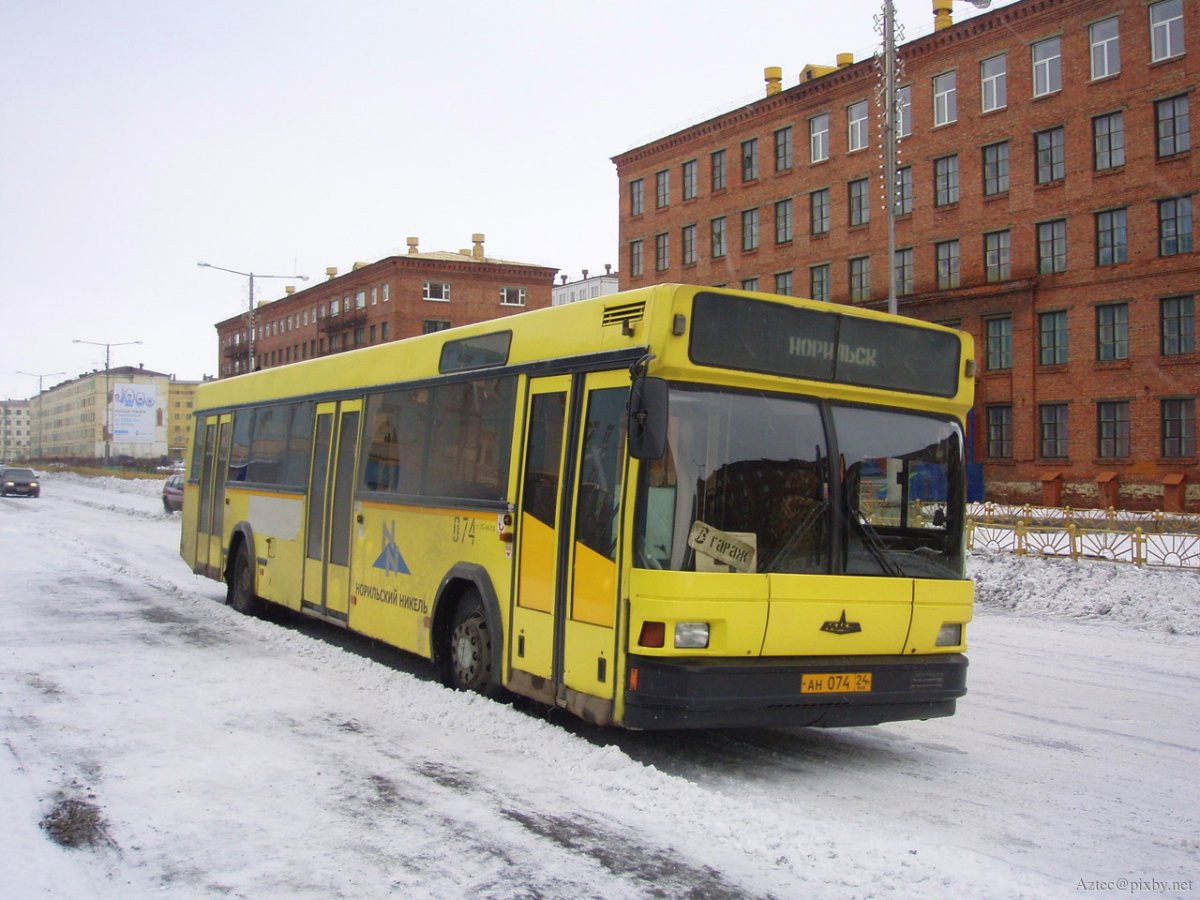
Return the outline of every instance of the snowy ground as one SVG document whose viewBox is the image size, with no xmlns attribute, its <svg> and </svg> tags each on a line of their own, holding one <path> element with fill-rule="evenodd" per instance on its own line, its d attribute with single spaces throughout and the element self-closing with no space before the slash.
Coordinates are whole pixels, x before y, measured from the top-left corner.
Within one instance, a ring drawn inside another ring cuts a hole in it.
<svg viewBox="0 0 1200 900">
<path fill-rule="evenodd" d="M 0 897 L 489 897 L 502 898 L 1195 896 L 1200 881 L 1200 575 L 1113 564 L 975 556 L 979 603 L 970 635 L 970 692 L 953 718 L 849 730 L 744 730 L 667 735 L 603 731 L 443 690 L 424 664 L 316 623 L 246 619 L 223 605 L 223 586 L 193 576 L 178 557 L 179 516 L 162 513 L 159 484 L 50 475 L 41 500 L 1 499 L 0 503 Z"/>
</svg>

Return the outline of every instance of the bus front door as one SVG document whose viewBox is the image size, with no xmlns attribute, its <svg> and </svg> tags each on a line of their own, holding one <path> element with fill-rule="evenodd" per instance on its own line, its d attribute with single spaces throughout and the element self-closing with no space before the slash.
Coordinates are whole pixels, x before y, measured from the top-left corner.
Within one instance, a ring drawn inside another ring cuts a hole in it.
<svg viewBox="0 0 1200 900">
<path fill-rule="evenodd" d="M 302 609 L 345 622 L 348 618 L 350 587 L 350 558 L 353 529 L 353 502 L 362 400 L 319 403 L 315 412 L 313 450 L 309 476 Z"/>
<path fill-rule="evenodd" d="M 516 598 L 512 616 L 510 658 L 515 677 L 534 676 L 534 684 L 546 686 L 553 682 L 556 610 L 559 606 L 559 585 L 564 575 L 560 563 L 563 467 L 572 376 L 564 375 L 532 379 L 526 417 L 527 427 L 517 536 L 518 570 Z M 543 699 L 547 702 L 554 702 L 551 690 Z"/>
<path fill-rule="evenodd" d="M 622 372 L 550 377 L 531 380 L 517 534 L 518 570 L 509 651 L 512 686 L 547 702 L 557 703 L 592 721 L 607 721 L 615 691 L 617 566 L 616 551 L 625 458 L 625 408 L 629 390 L 629 373 Z"/>
<path fill-rule="evenodd" d="M 206 417 L 203 433 L 203 448 L 193 452 L 203 452 L 196 536 L 196 556 L 193 570 L 222 581 L 224 544 L 223 527 L 224 519 L 225 489 L 232 436 L 232 414 Z"/>
</svg>

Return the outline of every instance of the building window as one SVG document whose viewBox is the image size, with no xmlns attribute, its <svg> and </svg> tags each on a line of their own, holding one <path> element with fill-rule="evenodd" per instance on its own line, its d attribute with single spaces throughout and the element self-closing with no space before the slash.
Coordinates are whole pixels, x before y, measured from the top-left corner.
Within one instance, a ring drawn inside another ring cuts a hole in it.
<svg viewBox="0 0 1200 900">
<path fill-rule="evenodd" d="M 848 187 L 849 217 L 849 226 L 857 226 L 867 224 L 870 218 L 870 202 L 869 179 L 864 178 L 849 182 Z"/>
<path fill-rule="evenodd" d="M 1123 112 L 1116 112 L 1095 117 L 1093 121 L 1094 153 L 1094 171 L 1102 171 L 1123 166 L 1125 162 Z"/>
<path fill-rule="evenodd" d="M 715 259 L 721 258 L 725 256 L 727 252 L 726 225 L 726 221 L 725 217 L 719 217 L 711 220 L 710 224 L 711 228 L 711 257 Z"/>
<path fill-rule="evenodd" d="M 1093 80 L 1111 76 L 1120 73 L 1119 18 L 1113 17 L 1089 25 L 1091 53 L 1091 76 Z"/>
<path fill-rule="evenodd" d="M 423 320 L 422 329 L 422 334 L 430 334 L 449 329 L 452 323 L 448 320 Z"/>
<path fill-rule="evenodd" d="M 959 196 L 958 161 L 957 155 L 951 155 L 934 160 L 935 174 L 935 206 L 941 206 L 951 205 L 958 202 Z"/>
<path fill-rule="evenodd" d="M 793 240 L 792 199 L 787 199 L 774 203 L 775 243 L 783 243 Z"/>
<path fill-rule="evenodd" d="M 1096 310 L 1097 332 L 1097 358 L 1101 361 L 1128 359 L 1129 337 L 1128 303 L 1115 303 L 1099 306 Z"/>
<path fill-rule="evenodd" d="M 1152 61 L 1156 62 L 1180 55 L 1184 52 L 1184 41 L 1182 11 L 1182 0 L 1164 0 L 1151 4 L 1149 10 L 1150 18 Z"/>
<path fill-rule="evenodd" d="M 935 248 L 937 283 L 938 289 L 942 290 L 953 289 L 959 287 L 960 271 L 960 248 L 958 239 L 936 243 Z"/>
<path fill-rule="evenodd" d="M 1196 419 L 1194 398 L 1182 398 L 1162 400 L 1162 455 L 1169 458 L 1192 457 L 1196 455 Z"/>
<path fill-rule="evenodd" d="M 988 370 L 1002 370 L 1011 369 L 1012 363 L 1012 321 L 1009 316 L 987 319 L 985 324 L 986 340 L 986 361 Z"/>
<path fill-rule="evenodd" d="M 1159 233 L 1159 256 L 1168 256 L 1191 252 L 1193 247 L 1191 200 L 1190 196 L 1158 201 Z"/>
<path fill-rule="evenodd" d="M 1040 456 L 1044 458 L 1066 458 L 1068 454 L 1068 406 L 1064 403 L 1053 403 L 1039 406 L 1040 434 Z"/>
<path fill-rule="evenodd" d="M 988 437 L 987 442 L 987 455 L 991 458 L 1011 458 L 1012 452 L 1013 415 L 1011 405 L 987 406 Z"/>
<path fill-rule="evenodd" d="M 711 172 L 711 190 L 714 192 L 725 189 L 726 185 L 727 156 L 725 150 L 721 149 L 710 154 Z"/>
<path fill-rule="evenodd" d="M 1038 184 L 1044 184 L 1063 179 L 1065 175 L 1065 143 L 1064 130 L 1061 126 L 1035 134 L 1036 162 L 1036 180 Z"/>
<path fill-rule="evenodd" d="M 1161 353 L 1166 356 L 1194 353 L 1196 348 L 1195 337 L 1196 328 L 1194 295 L 1163 297 L 1160 302 L 1161 334 Z"/>
<path fill-rule="evenodd" d="M 1129 403 L 1125 401 L 1110 401 L 1097 403 L 1098 417 L 1098 455 L 1102 458 L 1125 458 L 1130 456 L 1130 430 Z"/>
<path fill-rule="evenodd" d="M 423 287 L 423 299 L 433 301 L 446 302 L 450 302 L 450 284 L 442 282 L 435 282 L 425 281 Z M 332 315 L 337 315 L 336 300 L 331 310 Z"/>
<path fill-rule="evenodd" d="M 793 271 L 785 271 L 787 272 L 776 273 L 774 277 L 774 293 L 784 296 L 793 296 Z"/>
<path fill-rule="evenodd" d="M 390 283 L 386 282 L 382 284 L 382 302 L 387 303 L 390 299 Z"/>
<path fill-rule="evenodd" d="M 868 105 L 866 100 L 849 105 L 847 112 L 847 127 L 848 152 L 852 152 L 866 148 L 868 144 Z"/>
<path fill-rule="evenodd" d="M 895 215 L 911 215 L 913 208 L 913 177 L 911 165 L 896 169 Z"/>
<path fill-rule="evenodd" d="M 810 297 L 815 300 L 826 302 L 830 301 L 830 264 L 821 264 L 810 267 Z"/>
<path fill-rule="evenodd" d="M 752 138 L 741 143 L 741 177 L 743 182 L 753 181 L 759 177 L 758 160 L 758 142 L 756 138 Z"/>
<path fill-rule="evenodd" d="M 629 266 L 631 277 L 641 277 L 643 274 L 643 240 L 632 240 L 629 245 Z"/>
<path fill-rule="evenodd" d="M 504 306 L 520 306 L 522 307 L 526 305 L 526 291 L 524 288 L 512 287 L 500 287 L 500 304 Z"/>
<path fill-rule="evenodd" d="M 748 210 L 744 210 L 741 215 L 741 232 L 742 236 L 741 247 L 742 251 L 752 251 L 757 249 L 759 245 L 759 210 L 755 208 Z"/>
<path fill-rule="evenodd" d="M 749 291 L 759 291 L 759 280 L 756 276 L 751 278 L 743 279 L 740 284 L 742 290 Z"/>
<path fill-rule="evenodd" d="M 934 112 L 934 123 L 935 127 L 955 122 L 957 117 L 956 104 L 956 73 L 952 71 L 934 77 L 933 82 Z"/>
<path fill-rule="evenodd" d="M 1157 154 L 1160 159 L 1190 150 L 1190 131 L 1188 98 L 1186 94 L 1155 102 L 1157 145 Z"/>
<path fill-rule="evenodd" d="M 829 117 L 827 113 L 815 116 L 810 121 L 810 162 L 815 163 L 824 161 L 829 158 L 830 149 L 829 142 Z"/>
<path fill-rule="evenodd" d="M 698 194 L 698 164 L 696 160 L 690 160 L 682 163 L 682 198 L 684 201 L 695 199 Z"/>
<path fill-rule="evenodd" d="M 896 296 L 903 296 L 911 294 L 914 289 L 914 254 L 912 248 L 906 248 L 895 251 L 893 273 Z"/>
<path fill-rule="evenodd" d="M 1035 43 L 1032 48 L 1034 96 L 1037 97 L 1060 91 L 1062 87 L 1060 39 L 1056 37 Z"/>
<path fill-rule="evenodd" d="M 899 139 L 912 135 L 912 90 L 911 86 L 900 87 L 897 93 L 896 135 Z"/>
<path fill-rule="evenodd" d="M 640 178 L 630 182 L 629 186 L 630 216 L 639 216 L 643 214 L 644 210 L 644 180 Z"/>
<path fill-rule="evenodd" d="M 1052 274 L 1066 271 L 1067 261 L 1066 220 L 1056 220 L 1051 222 L 1039 223 L 1037 227 L 1038 241 L 1038 270 L 1040 274 Z"/>
<path fill-rule="evenodd" d="M 811 192 L 810 197 L 810 211 L 811 231 L 813 235 L 828 233 L 830 229 L 830 193 L 828 188 Z"/>
<path fill-rule="evenodd" d="M 1126 262 L 1128 250 L 1127 229 L 1127 211 L 1123 209 L 1115 209 L 1096 214 L 1096 265 L 1103 266 Z"/>
<path fill-rule="evenodd" d="M 355 299 L 355 305 L 356 309 L 366 309 L 367 294 L 365 289 L 361 289 L 356 292 Z"/>
<path fill-rule="evenodd" d="M 984 195 L 991 196 L 1007 192 L 1009 188 L 1009 143 L 1004 141 L 983 147 L 983 179 Z"/>
<path fill-rule="evenodd" d="M 1006 93 L 1006 71 L 1007 63 L 1006 54 L 1001 54 L 985 60 L 980 63 L 980 73 L 982 100 L 982 111 L 986 113 L 1004 108 L 1007 104 Z"/>
<path fill-rule="evenodd" d="M 1067 363 L 1067 311 L 1056 311 L 1039 314 L 1039 364 L 1044 365 L 1061 365 Z"/>
<path fill-rule="evenodd" d="M 779 129 L 774 132 L 775 172 L 782 172 L 791 169 L 793 165 L 793 146 L 792 129 L 790 126 Z"/>
<path fill-rule="evenodd" d="M 849 259 L 850 300 L 860 302 L 870 300 L 870 260 L 868 256 Z"/>
<path fill-rule="evenodd" d="M 1011 235 L 1009 230 L 988 233 L 984 235 L 984 251 L 986 280 L 990 283 L 1000 282 L 1009 279 L 1011 275 Z"/>
<path fill-rule="evenodd" d="M 670 170 L 664 170 L 656 173 L 656 208 L 662 209 L 669 206 L 670 198 Z"/>
<path fill-rule="evenodd" d="M 684 225 L 681 230 L 681 251 L 682 263 L 684 266 L 695 264 L 697 260 L 696 233 L 696 225 Z"/>
<path fill-rule="evenodd" d="M 669 266 L 669 233 L 660 233 L 655 236 L 655 267 L 657 272 L 665 271 Z"/>
</svg>

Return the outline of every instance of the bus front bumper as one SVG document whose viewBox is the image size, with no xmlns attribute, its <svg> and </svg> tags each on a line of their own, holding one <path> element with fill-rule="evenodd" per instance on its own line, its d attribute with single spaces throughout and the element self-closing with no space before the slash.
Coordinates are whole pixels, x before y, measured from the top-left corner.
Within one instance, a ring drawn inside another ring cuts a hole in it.
<svg viewBox="0 0 1200 900">
<path fill-rule="evenodd" d="M 870 725 L 891 721 L 932 718 L 953 715 L 957 699 L 966 693 L 967 658 L 960 654 L 924 656 L 856 656 L 741 659 L 669 659 L 630 655 L 629 670 L 636 669 L 636 690 L 626 689 L 623 726 L 643 730 L 731 727 L 798 726 L 833 727 Z M 806 676 L 827 676 L 845 674 L 848 683 L 862 683 L 862 675 L 870 674 L 870 689 L 843 693 L 807 693 L 800 689 Z"/>
</svg>

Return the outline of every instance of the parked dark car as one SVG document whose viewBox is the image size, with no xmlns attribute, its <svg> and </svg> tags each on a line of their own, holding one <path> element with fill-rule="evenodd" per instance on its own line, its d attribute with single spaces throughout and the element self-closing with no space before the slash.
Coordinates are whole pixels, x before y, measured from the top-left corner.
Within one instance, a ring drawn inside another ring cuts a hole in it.
<svg viewBox="0 0 1200 900">
<path fill-rule="evenodd" d="M 33 470 L 28 468 L 10 466 L 4 468 L 0 478 L 0 495 L 7 496 L 11 494 L 36 498 L 40 496 L 40 484 L 37 476 Z"/>
<path fill-rule="evenodd" d="M 163 486 L 162 497 L 164 509 L 168 513 L 182 509 L 183 501 L 184 475 L 176 474 L 167 479 Z"/>
</svg>

